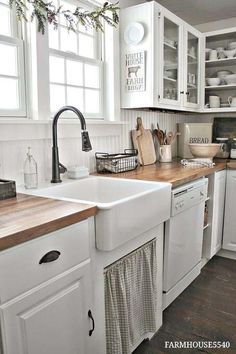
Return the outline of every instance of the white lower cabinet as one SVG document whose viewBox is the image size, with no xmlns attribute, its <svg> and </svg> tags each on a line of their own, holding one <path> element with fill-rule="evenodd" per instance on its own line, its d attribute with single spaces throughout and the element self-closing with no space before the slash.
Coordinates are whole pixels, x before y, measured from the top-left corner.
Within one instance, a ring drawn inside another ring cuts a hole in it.
<svg viewBox="0 0 236 354">
<path fill-rule="evenodd" d="M 92 347 L 93 333 L 93 318 L 90 264 L 90 257 L 61 273 L 31 289 L 5 302 L 0 305 L 2 343 L 2 354 L 88 354 L 94 352 Z M 63 257 L 63 247 L 58 250 L 62 253 L 57 260 L 40 265 L 39 268 L 44 267 L 45 274 L 53 267 L 60 267 L 60 257 Z M 77 232 L 81 229 L 75 228 L 75 240 L 78 235 Z M 27 270 L 25 270 L 25 276 L 27 279 Z M 67 235 L 66 228 L 65 230 L 65 239 Z M 14 253 L 14 249 L 9 250 Z M 73 241 L 71 246 L 73 250 Z M 82 230 L 84 232 L 84 224 Z M 40 246 L 40 238 L 38 242 Z M 18 247 L 15 251 L 17 253 Z"/>
<path fill-rule="evenodd" d="M 236 208 L 236 170 L 227 170 L 227 178 L 226 191 L 225 214 L 224 222 L 223 245 L 223 249 L 231 251 L 236 251 L 236 216 L 235 212 Z"/>
<path fill-rule="evenodd" d="M 209 200 L 207 201 L 208 217 L 208 227 L 204 230 L 203 247 L 203 257 L 210 259 L 221 249 L 222 243 L 223 228 L 224 214 L 225 192 L 226 176 L 226 170 L 221 170 L 223 171 L 216 172 L 208 177 L 209 181 L 208 186 L 208 190 Z"/>
</svg>

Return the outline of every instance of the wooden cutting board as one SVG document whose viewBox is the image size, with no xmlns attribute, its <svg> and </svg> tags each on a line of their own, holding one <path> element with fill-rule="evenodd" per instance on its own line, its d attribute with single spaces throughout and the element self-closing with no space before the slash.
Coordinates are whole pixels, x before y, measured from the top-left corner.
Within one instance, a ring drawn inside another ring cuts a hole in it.
<svg viewBox="0 0 236 354">
<path fill-rule="evenodd" d="M 139 116 L 137 119 L 137 129 L 131 131 L 132 139 L 134 147 L 134 148 L 138 150 L 138 155 L 139 163 L 142 165 L 148 165 L 152 164 L 156 162 L 156 156 L 153 139 L 152 134 L 150 129 L 144 129 L 142 122 L 142 120 Z"/>
</svg>

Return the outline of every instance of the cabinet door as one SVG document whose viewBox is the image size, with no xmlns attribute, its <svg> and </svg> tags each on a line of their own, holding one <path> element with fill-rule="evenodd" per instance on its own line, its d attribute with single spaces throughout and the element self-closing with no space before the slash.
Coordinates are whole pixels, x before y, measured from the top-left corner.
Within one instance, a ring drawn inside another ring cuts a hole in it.
<svg viewBox="0 0 236 354">
<path fill-rule="evenodd" d="M 200 33 L 192 28 L 192 27 L 185 24 L 184 31 L 185 52 L 184 69 L 184 91 L 183 95 L 184 99 L 184 106 L 191 108 L 200 108 L 200 62 L 201 58 L 200 53 Z"/>
<path fill-rule="evenodd" d="M 227 173 L 226 192 L 225 213 L 224 224 L 223 245 L 223 249 L 234 251 L 236 251 L 236 219 L 235 215 L 236 205 L 236 170 L 228 170 Z"/>
<path fill-rule="evenodd" d="M 223 170 L 213 174 L 208 177 L 209 181 L 208 187 L 209 199 L 207 202 L 208 216 L 208 227 L 204 230 L 203 247 L 203 254 L 202 254 L 204 258 L 210 259 L 221 249 L 222 245 L 223 226 L 224 214 L 225 194 L 226 172 L 227 171 Z"/>
<path fill-rule="evenodd" d="M 89 330 L 92 325 L 91 320 L 88 316 L 88 310 L 90 309 L 89 266 L 89 261 L 85 261 L 82 266 L 77 266 L 34 289 L 8 302 L 0 307 L 2 324 L 4 354 L 73 354 L 84 354 L 90 353 L 89 344 Z"/>
<path fill-rule="evenodd" d="M 160 102 L 165 104 L 180 107 L 180 87 L 181 83 L 182 73 L 181 59 L 183 51 L 182 30 L 183 26 L 183 22 L 177 17 L 170 12 L 163 8 L 161 9 L 160 16 L 160 70 L 159 74 L 160 80 Z"/>
</svg>

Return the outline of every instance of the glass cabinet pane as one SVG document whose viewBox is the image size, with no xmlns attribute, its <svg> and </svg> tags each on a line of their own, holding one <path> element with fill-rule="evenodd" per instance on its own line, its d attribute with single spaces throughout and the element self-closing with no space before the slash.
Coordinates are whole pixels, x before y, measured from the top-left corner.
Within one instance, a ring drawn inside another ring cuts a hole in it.
<svg viewBox="0 0 236 354">
<path fill-rule="evenodd" d="M 167 18 L 164 17 L 164 46 L 163 50 L 164 54 L 163 83 L 163 98 L 176 101 L 179 98 L 178 87 L 179 74 L 178 69 L 179 66 L 178 61 L 179 35 L 179 26 Z"/>
<path fill-rule="evenodd" d="M 199 103 L 198 102 L 198 85 L 199 79 L 198 81 L 199 69 L 198 53 L 199 47 L 198 48 L 199 40 L 196 36 L 195 37 L 192 33 L 188 32 L 187 43 L 187 95 L 187 102 L 195 104 Z"/>
</svg>

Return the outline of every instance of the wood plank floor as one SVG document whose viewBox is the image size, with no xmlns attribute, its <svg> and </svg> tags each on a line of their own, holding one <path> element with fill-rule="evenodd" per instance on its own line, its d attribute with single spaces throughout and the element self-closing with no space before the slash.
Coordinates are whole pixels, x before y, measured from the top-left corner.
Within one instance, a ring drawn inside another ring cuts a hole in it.
<svg viewBox="0 0 236 354">
<path fill-rule="evenodd" d="M 236 354 L 236 261 L 216 256 L 203 268 L 201 273 L 189 287 L 164 311 L 163 321 L 163 325 L 156 335 L 149 341 L 145 341 L 137 348 L 133 354 L 151 354 L 174 353 L 188 354 L 189 353 L 222 353 Z M 165 341 L 230 341 L 231 345 L 231 349 L 165 349 Z"/>
</svg>

